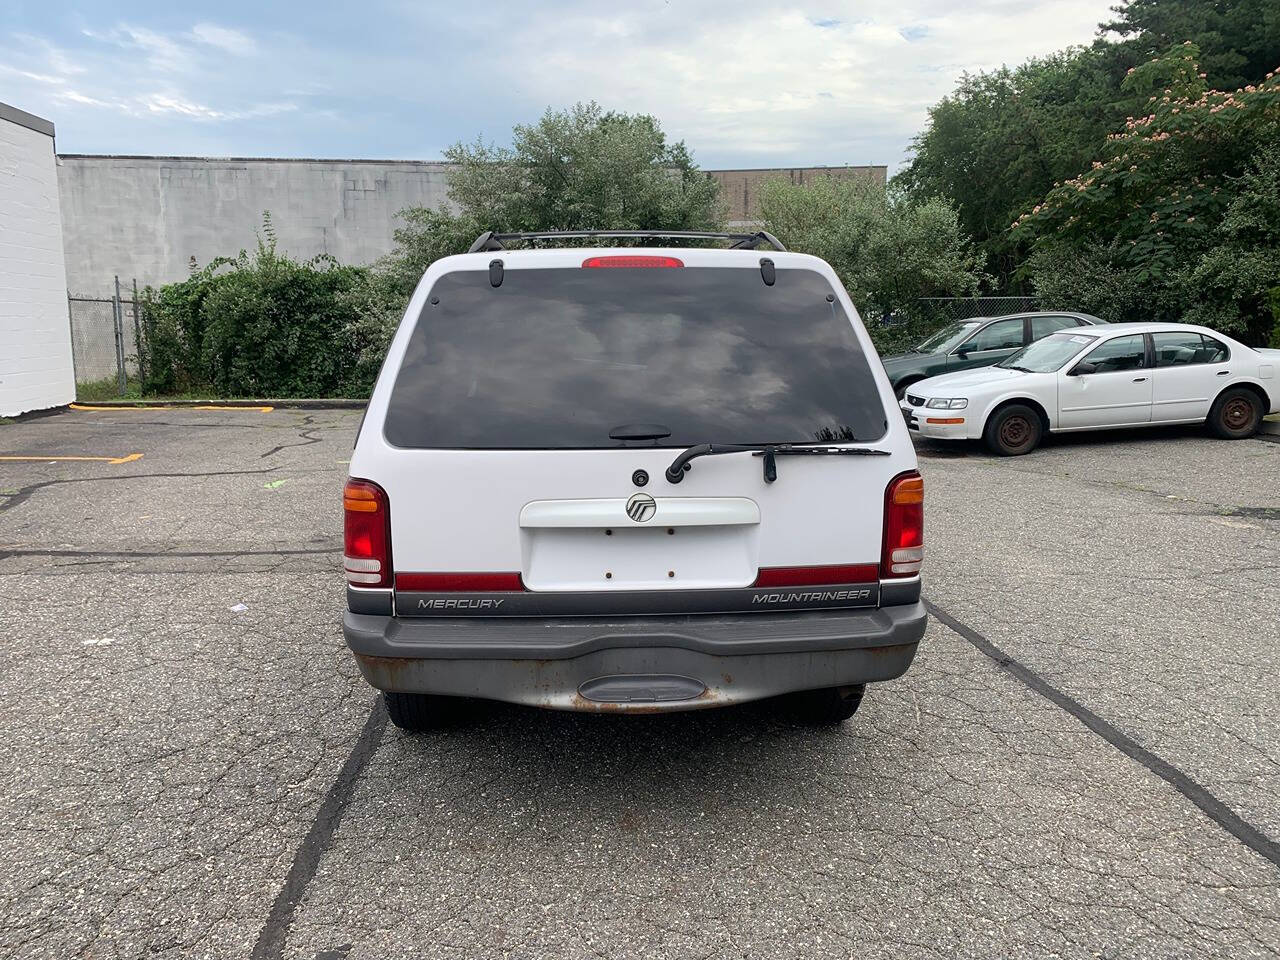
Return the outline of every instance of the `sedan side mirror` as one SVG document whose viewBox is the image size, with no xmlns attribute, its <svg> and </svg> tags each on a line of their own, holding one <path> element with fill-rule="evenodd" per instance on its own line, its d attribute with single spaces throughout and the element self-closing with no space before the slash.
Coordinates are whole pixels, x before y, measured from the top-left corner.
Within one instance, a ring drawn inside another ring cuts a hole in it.
<svg viewBox="0 0 1280 960">
<path fill-rule="evenodd" d="M 956 356 L 962 359 L 965 359 L 973 349 L 971 345 L 960 345 L 955 352 Z"/>
<path fill-rule="evenodd" d="M 1097 364 L 1085 360 L 1078 364 L 1070 371 L 1070 375 L 1077 376 L 1092 374 L 1098 371 Z"/>
</svg>

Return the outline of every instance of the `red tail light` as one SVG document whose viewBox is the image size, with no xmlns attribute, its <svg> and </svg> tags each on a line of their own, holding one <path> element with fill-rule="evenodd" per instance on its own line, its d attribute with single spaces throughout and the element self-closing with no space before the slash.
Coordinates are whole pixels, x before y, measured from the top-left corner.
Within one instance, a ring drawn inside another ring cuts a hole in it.
<svg viewBox="0 0 1280 960">
<path fill-rule="evenodd" d="M 885 579 L 917 576 L 920 572 L 923 556 L 923 510 L 924 488 L 923 481 L 919 474 L 913 471 L 898 476 L 887 486 L 885 502 L 884 530 L 880 576 Z"/>
<path fill-rule="evenodd" d="M 346 484 L 343 495 L 344 517 L 344 564 L 348 583 L 354 586 L 371 588 L 376 587 L 386 588 L 392 586 L 392 572 L 390 550 L 389 500 L 382 488 L 370 481 L 351 479 Z"/>
<path fill-rule="evenodd" d="M 677 258 L 667 256 L 626 255 L 622 256 L 596 256 L 585 259 L 582 264 L 582 268 L 680 268 L 684 266 L 683 261 Z"/>
<path fill-rule="evenodd" d="M 777 587 L 872 583 L 878 579 L 878 570 L 875 564 L 859 565 L 833 565 L 760 568 L 754 587 Z"/>
<path fill-rule="evenodd" d="M 396 589 L 406 591 L 439 592 L 494 592 L 523 591 L 524 587 L 520 572 L 459 573 L 449 572 L 445 573 L 398 573 L 395 579 Z"/>
</svg>

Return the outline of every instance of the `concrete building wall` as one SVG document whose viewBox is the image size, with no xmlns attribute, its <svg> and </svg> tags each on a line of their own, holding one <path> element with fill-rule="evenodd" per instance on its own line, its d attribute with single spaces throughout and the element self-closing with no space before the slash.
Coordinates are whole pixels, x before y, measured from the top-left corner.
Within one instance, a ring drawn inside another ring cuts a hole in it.
<svg viewBox="0 0 1280 960">
<path fill-rule="evenodd" d="M 348 264 L 368 264 L 392 249 L 397 212 L 412 206 L 440 207 L 446 203 L 445 165 L 434 163 L 326 160 L 225 159 L 64 155 L 59 158 L 58 177 L 62 204 L 69 289 L 76 294 L 99 295 L 111 289 L 116 274 L 126 283 L 136 277 L 141 286 L 186 278 L 192 257 L 199 265 L 253 247 L 265 211 L 270 211 L 279 249 L 303 259 L 325 252 Z"/>
<path fill-rule="evenodd" d="M 399 211 L 412 206 L 447 206 L 447 164 L 405 161 L 241 159 L 63 155 L 58 166 L 69 288 L 74 294 L 105 295 L 117 273 L 126 284 L 135 277 L 141 285 L 168 282 L 188 276 L 191 257 L 201 264 L 251 248 L 264 211 L 269 209 L 280 249 L 302 259 L 326 252 L 346 264 L 368 264 L 391 250 Z M 755 219 L 759 185 L 767 178 L 781 176 L 800 183 L 819 175 L 867 176 L 884 183 L 885 166 L 707 171 L 721 182 L 729 207 L 730 220 L 739 225 Z"/>
<path fill-rule="evenodd" d="M 731 226 L 747 225 L 757 221 L 759 214 L 759 189 L 764 182 L 771 179 L 784 179 L 800 185 L 822 176 L 867 178 L 882 185 L 887 181 L 887 166 L 879 165 L 860 166 L 814 167 L 806 168 L 765 168 L 709 171 L 710 175 L 720 182 L 722 195 L 728 207 L 728 220 Z"/>
<path fill-rule="evenodd" d="M 75 398 L 53 123 L 0 103 L 0 416 L 10 416 L 69 403 Z"/>
</svg>

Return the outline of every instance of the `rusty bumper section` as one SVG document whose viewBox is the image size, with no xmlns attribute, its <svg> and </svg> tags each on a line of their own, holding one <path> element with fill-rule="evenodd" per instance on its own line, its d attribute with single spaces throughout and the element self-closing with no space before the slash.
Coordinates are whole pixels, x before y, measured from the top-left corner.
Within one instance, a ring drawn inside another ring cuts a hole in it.
<svg viewBox="0 0 1280 960">
<path fill-rule="evenodd" d="M 474 618 L 415 620 L 346 613 L 343 632 L 367 681 L 376 689 L 483 698 L 565 710 L 648 713 L 698 709 L 754 700 L 800 690 L 894 679 L 909 668 L 926 625 L 925 609 L 918 603 L 879 609 L 827 611 L 787 615 L 652 617 L 590 620 L 478 621 Z"/>
</svg>

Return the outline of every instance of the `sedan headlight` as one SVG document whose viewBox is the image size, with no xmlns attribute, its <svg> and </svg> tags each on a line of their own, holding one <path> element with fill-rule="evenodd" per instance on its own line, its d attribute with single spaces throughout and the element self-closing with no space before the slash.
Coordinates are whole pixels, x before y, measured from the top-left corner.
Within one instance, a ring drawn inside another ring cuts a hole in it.
<svg viewBox="0 0 1280 960">
<path fill-rule="evenodd" d="M 968 399 L 960 398 L 932 398 L 927 400 L 926 405 L 928 408 L 941 409 L 963 409 L 967 407 Z"/>
</svg>

